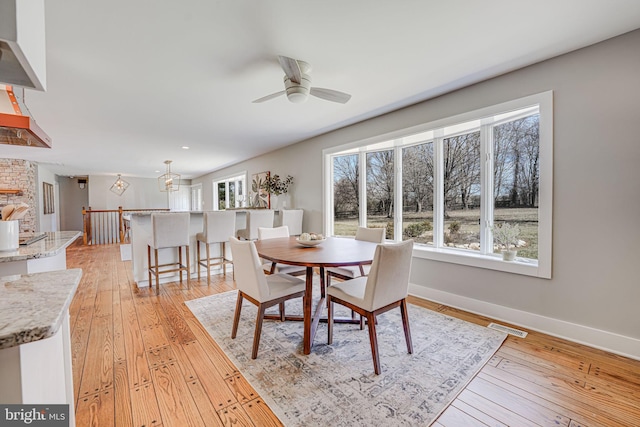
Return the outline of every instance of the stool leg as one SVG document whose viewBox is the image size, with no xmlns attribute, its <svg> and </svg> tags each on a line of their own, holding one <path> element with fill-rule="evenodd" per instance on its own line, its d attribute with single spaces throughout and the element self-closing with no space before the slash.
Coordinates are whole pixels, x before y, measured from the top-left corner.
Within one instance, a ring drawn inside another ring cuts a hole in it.
<svg viewBox="0 0 640 427">
<path fill-rule="evenodd" d="M 207 261 L 206 259 L 207 269 L 207 284 L 210 285 L 210 269 L 211 265 L 210 262 L 211 258 L 210 253 L 210 243 L 207 242 L 206 245 L 206 253 Z"/>
<path fill-rule="evenodd" d="M 221 242 L 221 254 L 220 252 L 221 260 L 221 264 L 223 276 L 226 278 L 226 266 L 227 262 L 226 257 L 225 242 Z"/>
<path fill-rule="evenodd" d="M 183 281 L 182 276 L 182 267 L 183 263 L 182 256 L 182 250 L 181 246 L 179 246 L 177 247 L 178 253 L 179 262 L 178 260 L 179 268 L 179 273 L 180 283 L 182 286 Z"/>
<path fill-rule="evenodd" d="M 158 253 L 158 249 L 154 249 L 154 255 L 155 263 L 154 268 L 155 266 L 156 286 L 156 295 L 159 295 L 159 268 Z"/>
<path fill-rule="evenodd" d="M 149 287 L 152 287 L 152 283 L 151 268 L 152 268 L 151 261 L 151 248 L 148 244 L 147 247 L 148 275 Z"/>
<path fill-rule="evenodd" d="M 186 248 L 186 267 L 187 285 L 187 289 L 190 289 L 190 262 L 189 245 L 188 245 L 184 248 Z"/>
<path fill-rule="evenodd" d="M 200 241 L 198 240 L 196 240 L 197 248 L 197 277 L 199 282 L 201 277 L 201 271 L 200 273 L 201 268 L 200 266 L 201 260 L 201 256 Z"/>
</svg>

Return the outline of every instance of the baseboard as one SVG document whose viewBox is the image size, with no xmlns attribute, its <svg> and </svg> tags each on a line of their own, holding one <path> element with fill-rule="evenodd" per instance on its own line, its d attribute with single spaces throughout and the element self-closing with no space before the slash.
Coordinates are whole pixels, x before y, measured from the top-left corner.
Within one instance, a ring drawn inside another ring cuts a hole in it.
<svg viewBox="0 0 640 427">
<path fill-rule="evenodd" d="M 409 289 L 411 295 L 488 317 L 500 321 L 507 322 L 511 324 L 603 350 L 640 361 L 640 340 L 633 338 L 565 321 L 490 303 L 414 284 L 410 284 Z"/>
</svg>

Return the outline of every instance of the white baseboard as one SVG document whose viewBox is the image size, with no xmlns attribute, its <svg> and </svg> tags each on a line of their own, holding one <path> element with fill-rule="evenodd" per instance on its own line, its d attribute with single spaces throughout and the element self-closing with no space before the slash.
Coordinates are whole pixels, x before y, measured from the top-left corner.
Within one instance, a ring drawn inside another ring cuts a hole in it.
<svg viewBox="0 0 640 427">
<path fill-rule="evenodd" d="M 477 314 L 532 330 L 628 357 L 640 361 L 640 340 L 633 338 L 569 322 L 511 308 L 413 284 L 409 284 L 409 291 L 411 295 Z"/>
</svg>

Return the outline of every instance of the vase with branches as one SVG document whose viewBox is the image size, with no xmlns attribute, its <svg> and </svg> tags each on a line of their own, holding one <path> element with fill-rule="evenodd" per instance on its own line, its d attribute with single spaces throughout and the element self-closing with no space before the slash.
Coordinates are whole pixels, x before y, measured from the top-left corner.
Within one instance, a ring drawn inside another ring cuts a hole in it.
<svg viewBox="0 0 640 427">
<path fill-rule="evenodd" d="M 520 229 L 518 224 L 511 224 L 507 222 L 494 225 L 491 229 L 494 241 L 504 248 L 503 253 L 503 260 L 507 261 L 511 261 L 515 259 L 516 251 L 514 248 L 517 246 L 520 233 Z"/>
<path fill-rule="evenodd" d="M 293 182 L 293 178 L 290 174 L 285 178 L 281 178 L 278 174 L 274 174 L 266 179 L 263 185 L 264 190 L 272 195 L 272 199 L 277 200 L 277 209 L 283 209 L 288 207 L 289 202 L 287 194 Z"/>
</svg>

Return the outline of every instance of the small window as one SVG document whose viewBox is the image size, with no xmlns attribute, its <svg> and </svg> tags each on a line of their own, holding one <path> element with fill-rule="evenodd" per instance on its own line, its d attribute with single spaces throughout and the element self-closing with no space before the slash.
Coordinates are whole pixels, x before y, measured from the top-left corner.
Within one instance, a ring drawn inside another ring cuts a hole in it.
<svg viewBox="0 0 640 427">
<path fill-rule="evenodd" d="M 214 197 L 214 203 L 213 210 L 222 210 L 232 208 L 240 208 L 246 206 L 246 200 L 245 196 L 246 192 L 246 173 L 244 174 L 235 176 L 219 180 L 213 181 Z"/>
</svg>

